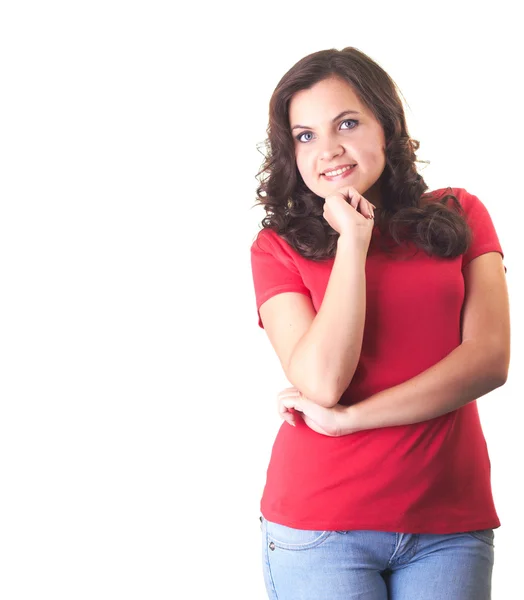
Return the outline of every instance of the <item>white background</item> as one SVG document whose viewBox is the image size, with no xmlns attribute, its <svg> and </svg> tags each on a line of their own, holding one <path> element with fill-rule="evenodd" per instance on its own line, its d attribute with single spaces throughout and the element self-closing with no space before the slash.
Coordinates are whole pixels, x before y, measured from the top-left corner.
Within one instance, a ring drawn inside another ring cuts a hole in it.
<svg viewBox="0 0 524 600">
<path fill-rule="evenodd" d="M 523 41 L 511 3 L 356 3 L 335 1 L 306 7 L 300 2 L 191 4 L 175 8 L 175 3 L 150 1 L 32 2 L 3 1 L 0 11 L 0 595 L 1 599 L 196 599 L 261 600 L 265 597 L 259 559 L 259 504 L 270 450 L 279 422 L 275 409 L 276 394 L 287 384 L 264 332 L 258 328 L 248 252 L 263 214 L 253 206 L 261 157 L 255 146 L 264 140 L 269 97 L 281 76 L 302 56 L 321 49 L 354 45 L 379 62 L 395 79 L 406 98 L 411 134 L 422 142 L 418 157 L 432 162 L 423 172 L 429 187 L 458 186 L 478 195 L 491 213 L 506 255 L 513 324 L 512 365 L 508 384 L 478 401 L 492 461 L 494 495 L 503 526 L 497 530 L 493 600 L 519 597 L 521 592 L 522 486 L 523 435 L 520 421 L 523 381 L 522 289 L 516 288 L 522 273 L 522 99 L 516 88 L 522 72 Z"/>
</svg>

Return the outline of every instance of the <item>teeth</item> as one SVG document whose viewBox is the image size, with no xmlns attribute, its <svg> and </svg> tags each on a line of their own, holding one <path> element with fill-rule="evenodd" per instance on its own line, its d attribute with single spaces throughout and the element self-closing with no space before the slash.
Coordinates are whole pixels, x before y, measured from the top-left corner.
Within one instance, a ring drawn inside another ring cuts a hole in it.
<svg viewBox="0 0 524 600">
<path fill-rule="evenodd" d="M 344 168 L 329 172 L 325 172 L 324 175 L 327 176 L 331 177 L 339 175 L 352 168 L 355 165 L 350 165 L 352 166 L 344 167 Z"/>
</svg>

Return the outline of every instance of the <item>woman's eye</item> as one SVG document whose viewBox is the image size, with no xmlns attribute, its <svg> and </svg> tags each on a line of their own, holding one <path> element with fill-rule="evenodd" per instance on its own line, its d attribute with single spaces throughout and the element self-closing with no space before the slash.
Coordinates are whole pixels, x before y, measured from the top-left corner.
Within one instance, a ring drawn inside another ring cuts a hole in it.
<svg viewBox="0 0 524 600">
<path fill-rule="evenodd" d="M 341 122 L 341 129 L 352 129 L 358 125 L 358 121 L 352 119 L 348 119 Z M 343 127 L 343 125 L 348 125 L 345 127 Z"/>
<path fill-rule="evenodd" d="M 296 136 L 296 139 L 300 142 L 307 142 L 311 140 L 313 136 L 314 135 L 310 132 L 305 132 Z M 307 139 L 305 139 L 304 136 L 311 136 Z"/>
</svg>

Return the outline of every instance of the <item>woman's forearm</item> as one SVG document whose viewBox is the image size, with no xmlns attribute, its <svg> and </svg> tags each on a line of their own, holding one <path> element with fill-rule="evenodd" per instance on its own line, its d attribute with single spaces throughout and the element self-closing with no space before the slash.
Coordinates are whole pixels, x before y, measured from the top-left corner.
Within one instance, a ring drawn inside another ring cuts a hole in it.
<svg viewBox="0 0 524 600">
<path fill-rule="evenodd" d="M 505 353 L 492 344 L 475 341 L 467 341 L 460 345 L 441 361 L 408 381 L 375 394 L 363 401 L 345 408 L 342 435 L 368 429 L 411 424 L 428 420 L 453 411 L 503 385 L 506 380 L 508 367 Z"/>
<path fill-rule="evenodd" d="M 364 328 L 366 304 L 366 287 L 365 274 L 366 252 L 350 239 L 340 235 L 338 242 L 336 255 L 322 304 L 309 329 L 299 341 L 293 351 L 288 366 L 289 380 L 305 395 L 318 404 L 328 407 L 334 406 L 348 386 L 354 374 L 360 357 Z"/>
</svg>

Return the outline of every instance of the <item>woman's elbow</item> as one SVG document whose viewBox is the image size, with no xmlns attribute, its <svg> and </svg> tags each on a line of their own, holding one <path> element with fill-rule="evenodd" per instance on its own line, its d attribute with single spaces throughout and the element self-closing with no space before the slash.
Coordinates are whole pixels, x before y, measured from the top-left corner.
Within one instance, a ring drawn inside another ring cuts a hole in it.
<svg viewBox="0 0 524 600">
<path fill-rule="evenodd" d="M 493 362 L 494 366 L 494 378 L 497 383 L 496 387 L 500 387 L 505 384 L 508 378 L 510 361 L 510 351 L 509 344 L 504 344 L 496 354 L 495 358 Z"/>
<path fill-rule="evenodd" d="M 509 365 L 504 361 L 498 361 L 494 360 L 491 366 L 491 369 L 487 370 L 485 375 L 486 379 L 487 386 L 489 387 L 490 391 L 498 388 L 503 386 L 507 381 L 508 377 Z"/>
<path fill-rule="evenodd" d="M 337 405 L 347 386 L 345 384 L 342 390 L 340 385 L 333 384 L 333 385 L 326 384 L 325 380 L 314 387 L 311 391 L 312 396 L 310 399 L 319 405 L 325 408 L 331 408 Z"/>
<path fill-rule="evenodd" d="M 325 408 L 332 408 L 338 403 L 340 399 L 340 395 L 338 393 L 330 394 L 324 394 L 320 396 L 319 395 L 317 400 L 315 400 L 316 403 Z"/>
<path fill-rule="evenodd" d="M 288 373 L 287 378 L 304 396 L 316 404 L 325 408 L 331 408 L 337 404 L 343 392 L 326 384 L 325 380 L 319 381 L 313 381 L 304 377 L 296 377 L 293 373 Z"/>
<path fill-rule="evenodd" d="M 507 382 L 509 370 L 508 366 L 504 366 L 500 368 L 499 368 L 495 374 L 494 375 L 494 379 L 495 387 L 497 388 L 502 386 Z"/>
<path fill-rule="evenodd" d="M 347 388 L 350 382 L 342 378 L 339 373 L 331 373 L 324 371 L 311 372 L 314 370 L 306 368 L 301 364 L 299 369 L 296 364 L 292 363 L 287 365 L 285 371 L 287 379 L 305 396 L 310 400 L 319 405 L 326 408 L 331 408 L 336 405 Z"/>
</svg>

